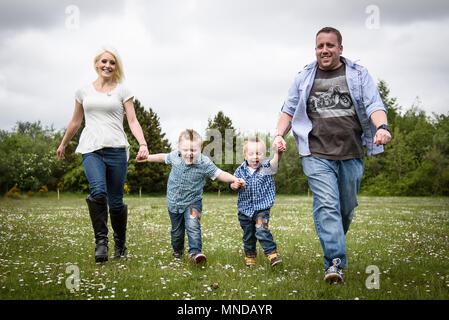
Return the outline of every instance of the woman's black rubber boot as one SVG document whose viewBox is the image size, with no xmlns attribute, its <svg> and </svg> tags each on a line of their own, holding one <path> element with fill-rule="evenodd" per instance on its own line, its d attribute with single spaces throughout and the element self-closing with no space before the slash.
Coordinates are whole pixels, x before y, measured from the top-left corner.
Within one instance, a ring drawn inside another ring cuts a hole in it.
<svg viewBox="0 0 449 320">
<path fill-rule="evenodd" d="M 96 247 L 95 248 L 95 262 L 104 262 L 108 260 L 108 231 L 107 222 L 108 218 L 107 203 L 107 197 L 97 198 L 93 198 L 89 195 L 86 201 L 88 205 L 90 215 L 95 236 Z"/>
<path fill-rule="evenodd" d="M 127 249 L 125 245 L 126 239 L 127 221 L 128 213 L 128 209 L 125 203 L 124 206 L 121 210 L 117 211 L 113 210 L 110 210 L 111 222 L 112 227 L 114 231 L 115 251 L 114 259 L 117 260 L 124 257 Z"/>
</svg>

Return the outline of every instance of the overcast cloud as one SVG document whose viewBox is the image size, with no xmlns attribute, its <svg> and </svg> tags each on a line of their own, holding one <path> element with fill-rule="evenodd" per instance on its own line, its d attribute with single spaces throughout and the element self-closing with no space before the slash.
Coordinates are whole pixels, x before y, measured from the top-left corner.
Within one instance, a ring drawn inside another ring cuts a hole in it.
<svg viewBox="0 0 449 320">
<path fill-rule="evenodd" d="M 53 125 L 58 129 L 66 127 L 72 116 L 75 90 L 85 84 L 94 81 L 96 77 L 92 64 L 93 57 L 102 44 L 111 44 L 118 49 L 125 66 L 126 83 L 146 108 L 151 107 L 159 116 L 163 130 L 173 143 L 181 129 L 193 128 L 203 134 L 208 120 L 221 110 L 232 119 L 235 127 L 241 131 L 273 132 L 279 115 L 279 111 L 294 76 L 306 64 L 314 60 L 314 37 L 319 28 L 329 25 L 340 29 L 343 35 L 343 55 L 365 66 L 376 81 L 381 79 L 386 81 L 403 109 L 409 109 L 419 96 L 420 105 L 428 114 L 449 112 L 449 92 L 447 82 L 449 71 L 449 60 L 447 56 L 449 27 L 449 1 L 431 1 L 422 2 L 398 1 L 305 1 L 285 0 L 278 1 L 212 0 L 108 1 L 33 1 L 1 0 L 0 6 L 0 129 L 9 130 L 19 121 L 40 121 L 45 125 Z M 79 10 L 79 25 L 70 9 L 72 4 Z M 379 20 L 374 19 L 378 8 Z"/>
</svg>

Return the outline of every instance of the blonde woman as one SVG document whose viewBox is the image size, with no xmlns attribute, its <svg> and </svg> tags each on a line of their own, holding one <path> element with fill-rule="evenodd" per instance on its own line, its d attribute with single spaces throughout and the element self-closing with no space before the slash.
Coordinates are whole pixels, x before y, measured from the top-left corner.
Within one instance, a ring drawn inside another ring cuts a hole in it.
<svg viewBox="0 0 449 320">
<path fill-rule="evenodd" d="M 91 189 L 91 194 L 86 198 L 95 236 L 95 262 L 103 262 L 108 260 L 108 229 L 107 225 L 108 215 L 108 205 L 111 218 L 111 224 L 114 232 L 115 250 L 114 258 L 118 259 L 125 256 L 126 247 L 127 205 L 123 203 L 124 185 L 127 169 L 127 162 L 129 158 L 129 144 L 123 128 L 123 117 L 126 112 L 129 126 L 140 147 L 137 155 L 137 159 L 146 159 L 148 155 L 147 145 L 140 125 L 136 117 L 133 102 L 133 95 L 126 86 L 121 83 L 124 77 L 122 62 L 116 50 L 110 47 L 103 47 L 94 58 L 94 67 L 98 75 L 97 79 L 76 91 L 75 96 L 75 107 L 73 115 L 60 145 L 57 150 L 57 156 L 61 161 L 64 157 L 65 147 L 78 130 L 84 117 L 85 125 L 80 137 L 78 146 L 75 152 L 82 154 L 83 167 Z"/>
</svg>

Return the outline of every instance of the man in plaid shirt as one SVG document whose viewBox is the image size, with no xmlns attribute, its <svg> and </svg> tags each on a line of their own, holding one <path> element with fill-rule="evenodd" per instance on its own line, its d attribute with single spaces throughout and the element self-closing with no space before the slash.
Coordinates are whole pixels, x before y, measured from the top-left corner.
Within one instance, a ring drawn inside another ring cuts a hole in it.
<svg viewBox="0 0 449 320">
<path fill-rule="evenodd" d="M 234 174 L 235 177 L 245 180 L 246 186 L 235 183 L 230 184 L 231 189 L 238 192 L 238 218 L 243 231 L 243 240 L 245 255 L 245 264 L 249 267 L 255 266 L 256 262 L 256 243 L 258 239 L 272 267 L 282 261 L 277 252 L 277 247 L 268 225 L 270 217 L 270 208 L 274 205 L 275 197 L 275 183 L 273 177 L 277 170 L 279 161 L 281 157 L 281 153 L 277 151 L 271 160 L 263 161 L 265 157 L 266 147 L 263 141 L 254 136 L 244 143 L 244 157 L 245 161 L 238 167 Z"/>
</svg>

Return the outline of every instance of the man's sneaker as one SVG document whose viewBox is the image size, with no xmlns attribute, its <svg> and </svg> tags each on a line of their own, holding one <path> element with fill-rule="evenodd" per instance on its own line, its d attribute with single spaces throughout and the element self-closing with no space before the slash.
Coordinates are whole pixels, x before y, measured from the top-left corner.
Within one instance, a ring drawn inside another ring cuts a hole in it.
<svg viewBox="0 0 449 320">
<path fill-rule="evenodd" d="M 271 267 L 272 267 L 278 264 L 282 261 L 277 252 L 270 253 L 267 257 L 270 263 Z"/>
<path fill-rule="evenodd" d="M 342 269 L 338 267 L 342 261 L 338 258 L 336 258 L 332 260 L 333 265 L 328 268 L 325 272 L 324 282 L 329 283 L 329 284 L 334 283 L 342 283 L 343 281 L 343 274 Z"/>
<path fill-rule="evenodd" d="M 182 258 L 183 254 L 183 251 L 185 250 L 177 250 L 173 252 L 173 257 L 176 259 L 180 260 Z"/>
<path fill-rule="evenodd" d="M 191 253 L 193 254 L 189 254 L 189 259 L 190 261 L 195 263 L 198 264 L 206 261 L 206 256 L 202 253 Z"/>
<path fill-rule="evenodd" d="M 246 267 L 252 267 L 256 266 L 256 255 L 254 254 L 250 254 L 252 255 L 245 256 L 245 263 Z"/>
</svg>

